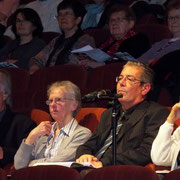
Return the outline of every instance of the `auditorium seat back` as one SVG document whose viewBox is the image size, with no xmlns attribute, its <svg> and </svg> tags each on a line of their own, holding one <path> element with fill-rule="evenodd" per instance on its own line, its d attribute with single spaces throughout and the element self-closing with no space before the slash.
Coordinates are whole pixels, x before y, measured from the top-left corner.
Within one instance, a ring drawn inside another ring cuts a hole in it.
<svg viewBox="0 0 180 180">
<path fill-rule="evenodd" d="M 49 179 L 56 180 L 64 179 L 69 180 L 80 180 L 80 176 L 78 172 L 74 169 L 62 166 L 52 165 L 46 166 L 47 165 L 43 166 L 39 166 L 29 167 L 17 170 L 12 173 L 11 180 L 51 180 Z"/>
<path fill-rule="evenodd" d="M 127 165 L 118 165 L 114 166 L 108 166 L 101 168 L 96 169 L 90 172 L 85 176 L 84 180 L 105 180 L 157 180 L 159 179 L 156 173 L 150 169 L 141 166 Z"/>
<path fill-rule="evenodd" d="M 172 35 L 169 30 L 167 25 L 159 24 L 140 24 L 135 26 L 135 30 L 144 34 L 148 37 L 151 45 L 155 43 L 156 42 L 160 41 L 164 39 L 171 38 L 172 36 Z"/>
</svg>

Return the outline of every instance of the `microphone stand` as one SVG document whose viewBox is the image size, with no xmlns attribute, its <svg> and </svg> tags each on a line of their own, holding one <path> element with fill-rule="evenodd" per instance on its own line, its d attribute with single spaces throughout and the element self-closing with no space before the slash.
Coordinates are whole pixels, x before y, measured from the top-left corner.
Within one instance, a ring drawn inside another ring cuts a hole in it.
<svg viewBox="0 0 180 180">
<path fill-rule="evenodd" d="M 122 98 L 124 96 L 121 94 L 115 94 L 115 95 L 111 97 L 109 96 L 101 96 L 102 99 L 106 99 L 107 98 L 112 100 L 113 107 L 112 108 L 112 118 L 111 122 L 112 130 L 112 155 L 113 165 L 116 165 L 116 148 L 117 150 L 116 146 L 117 146 L 116 140 L 116 136 L 117 122 L 117 108 L 116 108 L 119 103 L 118 100 L 118 98 Z"/>
<path fill-rule="evenodd" d="M 116 145 L 117 147 L 116 138 L 117 120 L 117 111 L 116 107 L 118 103 L 118 100 L 115 96 L 113 99 L 112 117 L 112 123 L 111 121 L 112 127 L 112 151 L 113 165 L 116 165 Z"/>
</svg>

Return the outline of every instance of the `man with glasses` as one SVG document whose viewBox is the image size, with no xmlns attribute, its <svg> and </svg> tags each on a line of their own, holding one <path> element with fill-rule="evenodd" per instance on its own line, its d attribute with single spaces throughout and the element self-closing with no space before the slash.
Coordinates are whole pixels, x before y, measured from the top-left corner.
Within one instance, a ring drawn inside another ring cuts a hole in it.
<svg viewBox="0 0 180 180">
<path fill-rule="evenodd" d="M 120 124 L 120 128 L 117 135 L 117 144 L 116 165 L 137 165 L 144 166 L 151 162 L 150 153 L 152 143 L 158 131 L 159 127 L 165 120 L 169 112 L 166 108 L 154 102 L 147 100 L 147 96 L 152 88 L 153 84 L 153 73 L 151 69 L 145 65 L 139 62 L 127 62 L 122 71 L 120 75 L 116 78 L 117 82 L 117 93 L 123 95 L 123 97 L 118 99 L 119 103 L 120 103 L 117 108 L 117 124 Z M 112 126 L 111 125 L 112 111 L 112 107 L 102 114 L 100 123 L 97 129 L 86 143 L 82 145 L 77 149 L 76 158 L 78 163 L 88 162 L 92 163 L 95 167 L 100 168 L 98 167 L 113 165 L 112 150 L 112 141 L 107 145 L 106 143 L 111 137 Z M 103 148 L 107 146 L 104 151 Z"/>
<path fill-rule="evenodd" d="M 28 166 L 32 166 L 37 163 L 50 162 L 58 162 L 71 161 L 75 160 L 75 154 L 77 147 L 87 141 L 91 134 L 90 130 L 86 128 L 79 125 L 75 118 L 76 115 L 81 105 L 81 98 L 80 89 L 76 85 L 69 81 L 54 82 L 48 89 L 47 94 L 49 99 L 45 102 L 49 107 L 49 111 L 54 121 L 54 123 L 48 121 L 44 121 L 39 124 L 36 128 L 31 131 L 27 138 L 23 140 L 21 145 L 15 156 L 14 164 L 16 169 L 20 169 Z"/>
</svg>

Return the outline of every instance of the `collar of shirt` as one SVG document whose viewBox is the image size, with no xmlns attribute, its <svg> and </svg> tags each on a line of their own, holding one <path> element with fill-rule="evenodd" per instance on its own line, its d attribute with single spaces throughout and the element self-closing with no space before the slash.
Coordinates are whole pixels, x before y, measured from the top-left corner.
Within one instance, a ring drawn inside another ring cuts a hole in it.
<svg viewBox="0 0 180 180">
<path fill-rule="evenodd" d="M 60 130 L 57 136 L 58 136 L 62 133 L 67 136 L 68 136 L 72 135 L 70 134 L 73 133 L 75 128 L 76 128 L 77 124 L 78 124 L 75 118 L 73 118 L 70 122 L 60 129 Z M 55 122 L 52 127 L 51 132 L 48 138 L 50 140 L 53 136 L 54 138 L 54 134 L 58 124 L 59 123 Z"/>
<path fill-rule="evenodd" d="M 123 113 L 124 112 L 124 114 L 124 118 L 123 116 L 122 121 L 125 121 L 123 120 L 127 121 L 129 119 L 133 112 L 140 104 L 144 102 L 145 101 L 141 101 L 141 102 L 133 106 L 127 110 L 125 112 L 122 110 L 124 109 L 121 108 L 119 116 Z"/>
<path fill-rule="evenodd" d="M 68 138 L 74 131 L 76 127 L 78 124 L 76 120 L 76 119 L 73 118 L 67 125 L 60 129 L 60 130 L 56 137 L 54 138 L 55 131 L 57 127 L 58 123 L 56 122 L 53 124 L 50 135 L 49 134 L 46 146 L 46 149 L 44 155 L 45 157 L 50 158 L 56 156 L 61 146 L 62 141 L 63 143 L 64 138 Z"/>
</svg>

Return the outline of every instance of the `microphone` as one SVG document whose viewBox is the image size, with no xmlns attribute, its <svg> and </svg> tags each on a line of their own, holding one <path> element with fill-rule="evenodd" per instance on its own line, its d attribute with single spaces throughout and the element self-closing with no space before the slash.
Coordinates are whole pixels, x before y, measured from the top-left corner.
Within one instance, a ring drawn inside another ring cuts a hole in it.
<svg viewBox="0 0 180 180">
<path fill-rule="evenodd" d="M 116 98 L 121 98 L 124 96 L 121 94 L 113 94 L 111 91 L 111 90 L 104 89 L 100 91 L 95 91 L 86 95 L 82 97 L 82 101 L 85 102 L 96 101 L 94 100 L 101 99 L 107 99 L 111 98 L 109 99 Z"/>
</svg>

